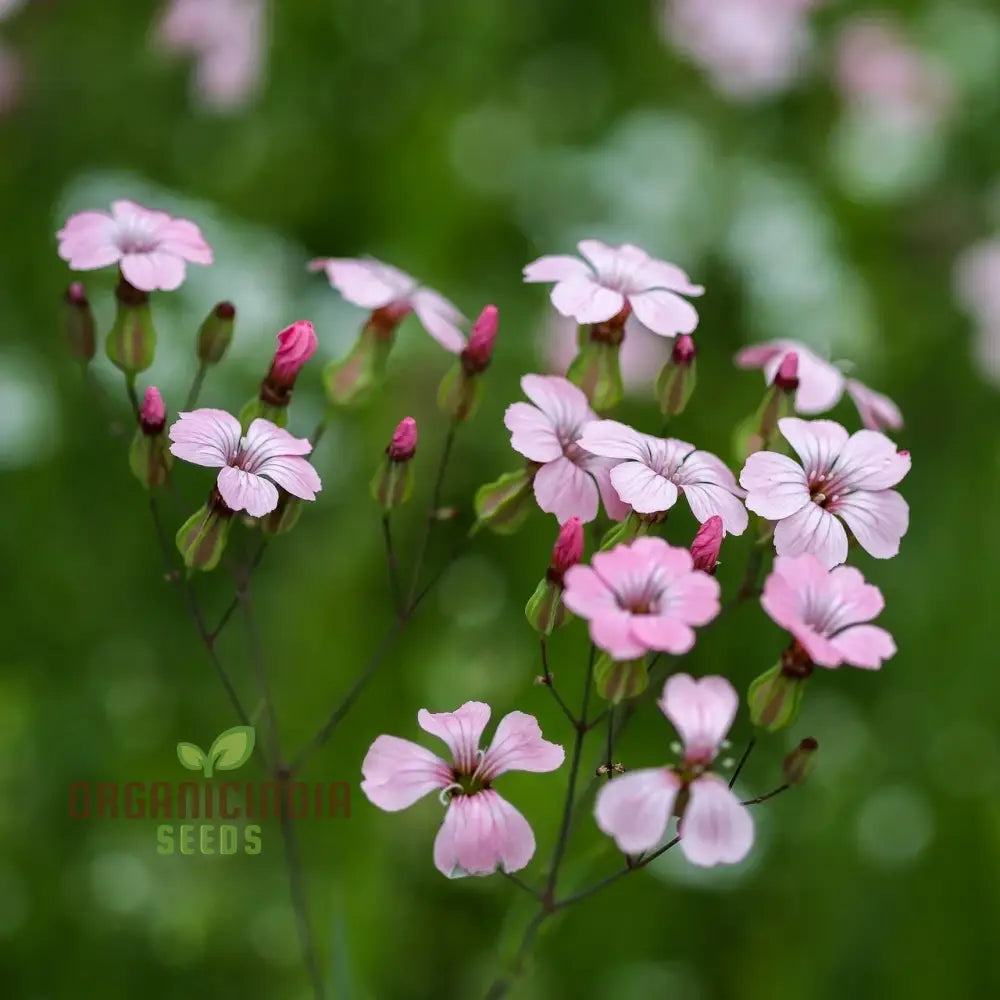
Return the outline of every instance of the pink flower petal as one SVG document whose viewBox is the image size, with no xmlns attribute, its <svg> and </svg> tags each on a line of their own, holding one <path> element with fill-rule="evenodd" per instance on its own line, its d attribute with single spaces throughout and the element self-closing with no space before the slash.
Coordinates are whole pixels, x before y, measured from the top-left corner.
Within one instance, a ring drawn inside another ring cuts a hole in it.
<svg viewBox="0 0 1000 1000">
<path fill-rule="evenodd" d="M 538 282 L 558 282 L 578 278 L 590 276 L 590 270 L 584 262 L 575 257 L 567 255 L 551 255 L 542 257 L 524 267 L 523 272 L 524 281 L 529 283 Z"/>
<path fill-rule="evenodd" d="M 898 452 L 892 441 L 880 432 L 869 430 L 861 430 L 852 435 L 842 449 L 836 467 L 839 482 L 848 489 L 875 491 L 887 489 L 899 483 L 910 470 L 911 460 L 909 453 Z"/>
<path fill-rule="evenodd" d="M 172 443 L 170 450 L 178 458 L 201 466 L 214 467 L 226 466 L 238 452 L 241 435 L 241 426 L 238 420 L 226 411 L 208 408 L 203 408 L 193 411 L 179 413 L 177 420 L 170 427 L 168 435 Z"/>
<path fill-rule="evenodd" d="M 590 618 L 589 631 L 593 643 L 617 660 L 629 660 L 644 656 L 651 647 L 633 632 L 632 626 L 638 617 L 616 608 Z"/>
<path fill-rule="evenodd" d="M 554 461 L 562 456 L 563 450 L 550 418 L 536 407 L 524 402 L 516 402 L 507 407 L 504 418 L 505 425 L 511 432 L 511 447 L 530 460 L 544 463 Z"/>
<path fill-rule="evenodd" d="M 839 566 L 828 573 L 827 581 L 829 613 L 832 631 L 838 630 L 852 624 L 868 621 L 880 614 L 884 607 L 884 599 L 879 588 L 866 582 L 861 572 L 857 568 L 846 566 Z"/>
<path fill-rule="evenodd" d="M 565 457 L 561 457 L 545 465 L 536 473 L 533 485 L 534 494 L 541 510 L 555 515 L 561 525 L 575 515 L 585 524 L 595 519 L 598 509 L 598 488 L 594 481 L 587 473 Z"/>
<path fill-rule="evenodd" d="M 778 420 L 779 430 L 799 456 L 808 475 L 830 471 L 848 441 L 848 433 L 842 426 L 833 421 L 825 420 L 816 420 L 806 421 L 792 416 Z"/>
<path fill-rule="evenodd" d="M 209 265 L 213 263 L 213 252 L 203 236 L 199 227 L 193 222 L 183 219 L 172 219 L 161 231 L 159 239 L 159 248 L 165 252 L 200 265 Z"/>
<path fill-rule="evenodd" d="M 275 509 L 278 502 L 278 491 L 272 483 L 255 474 L 228 465 L 220 471 L 217 481 L 218 490 L 227 506 L 232 511 L 245 510 L 251 517 L 261 517 Z"/>
<path fill-rule="evenodd" d="M 668 587 L 669 605 L 666 609 L 661 607 L 660 611 L 693 626 L 703 626 L 716 617 L 721 609 L 719 598 L 721 591 L 720 583 L 713 577 L 700 571 L 686 573 Z M 689 555 L 685 548 L 684 552 Z"/>
<path fill-rule="evenodd" d="M 319 258 L 310 263 L 310 270 L 324 270 L 330 283 L 348 301 L 363 308 L 376 309 L 407 298 L 417 285 L 415 280 L 400 270 L 373 259 Z"/>
<path fill-rule="evenodd" d="M 607 277 L 617 272 L 619 249 L 608 245 L 598 239 L 584 239 L 577 243 L 578 252 L 592 265 L 594 269 L 602 278 Z"/>
<path fill-rule="evenodd" d="M 715 515 L 721 516 L 727 533 L 741 535 L 748 525 L 748 515 L 742 499 L 744 493 L 737 485 L 735 478 L 727 466 L 715 456 L 706 451 L 694 451 L 686 457 L 673 477 L 675 483 L 681 487 L 695 517 L 702 522 Z"/>
<path fill-rule="evenodd" d="M 506 771 L 548 772 L 559 768 L 564 761 L 565 753 L 563 747 L 543 739 L 539 724 L 533 716 L 517 711 L 508 714 L 501 720 L 491 743 L 484 755 L 478 769 L 483 780 L 491 782 Z"/>
<path fill-rule="evenodd" d="M 593 454 L 604 457 L 625 460 L 649 461 L 649 450 L 644 442 L 645 436 L 627 425 L 613 420 L 593 420 L 585 425 L 578 441 L 580 447 Z"/>
<path fill-rule="evenodd" d="M 689 626 L 676 618 L 665 615 L 648 614 L 650 615 L 632 615 L 630 622 L 630 634 L 647 650 L 657 650 L 676 655 L 687 653 L 695 645 L 695 633 Z"/>
<path fill-rule="evenodd" d="M 465 348 L 465 338 L 458 325 L 461 315 L 452 304 L 436 293 L 428 289 L 421 289 L 412 296 L 412 305 L 415 313 L 427 332 L 447 350 L 456 354 Z"/>
<path fill-rule="evenodd" d="M 615 464 L 615 460 L 594 456 L 580 461 L 581 467 L 593 478 L 596 483 L 607 517 L 613 521 L 620 521 L 626 518 L 630 511 L 629 505 L 621 500 L 611 481 L 610 473 Z"/>
<path fill-rule="evenodd" d="M 856 625 L 845 630 L 834 637 L 831 642 L 845 662 L 857 667 L 869 669 L 879 669 L 884 660 L 892 657 L 896 652 L 896 646 L 890 633 L 881 627 L 870 625 Z"/>
<path fill-rule="evenodd" d="M 302 500 L 313 501 L 322 487 L 321 479 L 313 466 L 305 459 L 291 456 L 269 459 L 259 466 L 258 474 L 267 477 L 287 492 Z"/>
<path fill-rule="evenodd" d="M 740 367 L 745 369 L 762 368 L 775 357 L 779 360 L 788 352 L 781 341 L 774 341 L 746 347 L 740 350 L 735 357 L 735 363 Z"/>
<path fill-rule="evenodd" d="M 434 844 L 434 863 L 440 872 L 450 878 L 472 875 L 484 876 L 498 871 L 515 872 L 525 867 L 535 852 L 535 839 L 530 826 L 520 812 L 493 790 L 488 788 L 473 795 L 457 795 L 451 801 Z"/>
<path fill-rule="evenodd" d="M 685 271 L 673 264 L 650 257 L 643 251 L 639 251 L 645 259 L 635 265 L 631 272 L 630 286 L 634 292 L 638 292 L 655 289 L 664 289 L 690 296 L 701 296 L 704 292 L 704 287 L 693 283 Z M 639 249 L 626 244 L 621 249 L 625 251 Z"/>
<path fill-rule="evenodd" d="M 724 677 L 710 676 L 696 680 L 684 673 L 671 676 L 666 682 L 659 704 L 661 709 L 674 726 L 683 741 L 686 760 L 706 763 L 714 759 L 734 720 L 739 704 L 739 698 L 734 688 Z"/>
<path fill-rule="evenodd" d="M 546 376 L 534 374 L 523 375 L 520 383 L 524 393 L 550 420 L 555 428 L 569 430 L 596 418 L 585 394 L 580 388 L 561 376 Z"/>
<path fill-rule="evenodd" d="M 66 260 L 74 270 L 90 270 L 105 267 L 117 262 L 121 257 L 121 252 L 115 240 L 117 226 L 113 219 L 104 212 L 88 211 L 71 216 L 58 234 L 60 258 Z"/>
<path fill-rule="evenodd" d="M 618 611 L 618 604 L 614 592 L 598 572 L 590 566 L 578 564 L 569 569 L 564 575 L 564 585 L 563 600 L 566 607 L 578 616 L 589 619 L 604 613 Z"/>
<path fill-rule="evenodd" d="M 829 668 L 835 668 L 843 662 L 843 657 L 837 648 L 825 635 L 803 622 L 792 624 L 789 631 L 805 650 L 812 662 L 817 665 Z"/>
<path fill-rule="evenodd" d="M 684 299 L 674 293 L 664 290 L 651 290 L 629 295 L 629 301 L 636 317 L 650 330 L 662 336 L 673 337 L 679 334 L 691 334 L 698 326 L 698 314 L 694 307 Z"/>
<path fill-rule="evenodd" d="M 451 768 L 432 752 L 410 741 L 383 734 L 373 742 L 362 764 L 361 790 L 374 805 L 386 811 L 397 811 L 408 807 L 433 790 L 444 788 L 452 782 Z"/>
<path fill-rule="evenodd" d="M 709 867 L 722 863 L 737 863 L 749 853 L 754 841 L 754 824 L 749 811 L 718 776 L 705 774 L 693 782 L 689 788 L 690 797 L 680 825 L 681 848 L 686 857 L 692 864 Z"/>
<path fill-rule="evenodd" d="M 172 291 L 182 285 L 186 271 L 186 265 L 182 259 L 166 252 L 153 251 L 145 253 L 127 253 L 121 259 L 120 266 L 124 278 L 137 289 L 148 292 L 157 290 Z"/>
<path fill-rule="evenodd" d="M 598 827 L 606 834 L 613 837 L 619 849 L 628 854 L 637 854 L 654 848 L 663 837 L 669 823 L 681 783 L 675 773 L 665 768 L 632 770 L 601 786 L 595 802 L 595 817 Z"/>
<path fill-rule="evenodd" d="M 847 534 L 840 522 L 833 514 L 814 503 L 809 502 L 794 514 L 779 521 L 774 530 L 775 551 L 780 555 L 793 556 L 808 552 L 816 556 L 825 567 L 830 568 L 846 561 L 848 550 Z"/>
<path fill-rule="evenodd" d="M 573 317 L 580 323 L 592 324 L 609 320 L 620 312 L 626 301 L 620 292 L 606 288 L 590 277 L 578 277 L 556 283 L 551 293 L 551 300 L 556 309 L 564 315 Z"/>
<path fill-rule="evenodd" d="M 308 439 L 297 438 L 286 430 L 263 418 L 255 418 L 249 426 L 245 438 L 244 464 L 251 471 L 258 471 L 260 464 L 271 458 L 282 456 L 301 456 L 309 454 L 312 450 L 312 446 Z"/>
<path fill-rule="evenodd" d="M 636 512 L 647 514 L 667 511 L 676 503 L 678 495 L 677 487 L 673 483 L 659 475 L 639 461 L 628 461 L 614 467 L 610 473 L 611 482 L 621 500 L 632 507 Z"/>
<path fill-rule="evenodd" d="M 864 427 L 874 430 L 882 430 L 887 429 L 897 431 L 903 428 L 903 419 L 901 411 L 890 398 L 871 389 L 857 380 L 847 379 L 846 384 L 847 391 L 858 409 Z"/>
<path fill-rule="evenodd" d="M 835 406 L 843 394 L 845 383 L 844 376 L 837 367 L 808 350 L 800 347 L 796 351 L 798 359 L 798 374 L 799 384 L 795 398 L 795 408 L 797 412 L 810 415 L 825 412 Z"/>
<path fill-rule="evenodd" d="M 908 529 L 909 515 L 908 504 L 899 493 L 893 490 L 882 490 L 877 492 L 858 491 L 844 497 L 831 507 L 846 523 L 863 549 L 876 558 L 891 558 L 898 554 L 901 539 Z"/>
<path fill-rule="evenodd" d="M 765 518 L 776 520 L 790 516 L 810 502 L 810 492 L 803 468 L 787 456 L 770 452 L 756 452 L 748 457 L 740 476 L 740 484 L 749 492 L 745 502 L 749 510 Z"/>
<path fill-rule="evenodd" d="M 456 767 L 464 773 L 473 774 L 479 762 L 479 748 L 482 735 L 491 715 L 490 705 L 480 702 L 471 701 L 464 704 L 454 712 L 434 713 L 422 708 L 418 713 L 418 723 L 423 730 L 443 740 L 449 747 Z"/>
</svg>

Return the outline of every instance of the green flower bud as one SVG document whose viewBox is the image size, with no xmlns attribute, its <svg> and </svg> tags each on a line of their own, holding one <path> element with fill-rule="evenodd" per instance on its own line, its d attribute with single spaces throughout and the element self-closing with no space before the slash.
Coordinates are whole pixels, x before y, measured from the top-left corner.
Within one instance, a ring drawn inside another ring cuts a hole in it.
<svg viewBox="0 0 1000 1000">
<path fill-rule="evenodd" d="M 169 482 L 173 459 L 165 435 L 161 434 L 150 437 L 138 428 L 132 441 L 129 452 L 129 461 L 130 469 L 142 485 L 149 489 L 165 486 Z"/>
<path fill-rule="evenodd" d="M 562 602 L 563 587 L 546 578 L 540 581 L 525 607 L 525 615 L 530 625 L 541 634 L 547 635 L 567 622 L 567 613 Z"/>
<path fill-rule="evenodd" d="M 300 518 L 303 507 L 303 502 L 279 487 L 279 497 L 277 507 L 268 514 L 259 519 L 259 527 L 266 534 L 274 535 L 287 533 L 293 529 Z"/>
<path fill-rule="evenodd" d="M 187 520 L 176 533 L 176 544 L 186 566 L 190 569 L 209 571 L 217 566 L 224 550 L 233 513 L 225 505 L 217 491 L 213 491 L 209 501 Z"/>
<path fill-rule="evenodd" d="M 599 551 L 605 551 L 618 545 L 628 543 L 641 535 L 647 534 L 652 523 L 631 510 L 625 519 L 612 525 L 603 537 L 599 546 Z"/>
<path fill-rule="evenodd" d="M 693 339 L 690 335 L 684 334 L 676 338 L 673 346 L 671 358 L 660 372 L 656 384 L 656 393 L 662 413 L 669 417 L 679 416 L 684 410 L 692 395 L 696 385 L 696 349 Z"/>
<path fill-rule="evenodd" d="M 613 704 L 617 704 L 626 699 L 638 696 L 648 687 L 649 679 L 645 658 L 625 661 L 616 661 L 609 654 L 601 653 L 595 663 L 594 674 L 597 691 L 602 697 Z"/>
<path fill-rule="evenodd" d="M 384 380 L 389 355 L 394 343 L 396 329 L 401 318 L 387 310 L 376 310 L 363 328 L 357 341 L 347 356 L 340 360 L 330 362 L 323 371 L 323 379 L 328 399 L 334 405 L 347 407 L 362 404 Z"/>
<path fill-rule="evenodd" d="M 784 758 L 782 765 L 783 774 L 786 784 L 793 786 L 800 785 L 805 781 L 815 765 L 815 760 L 818 749 L 818 742 L 813 738 L 804 738 L 799 745 Z"/>
<path fill-rule="evenodd" d="M 484 525 L 499 534 L 512 534 L 520 528 L 533 507 L 532 483 L 534 475 L 539 466 L 529 462 L 524 469 L 503 475 L 495 481 L 481 486 L 475 494 L 474 507 L 477 517 L 476 527 Z"/>
<path fill-rule="evenodd" d="M 804 693 L 806 678 L 789 672 L 782 661 L 756 678 L 751 684 L 748 691 L 748 702 L 752 724 L 771 732 L 777 731 L 793 723 L 798 715 Z"/>
<path fill-rule="evenodd" d="M 620 368 L 619 355 L 620 343 L 591 340 L 583 346 L 569 367 L 566 375 L 567 379 L 577 385 L 585 392 L 592 407 L 598 413 L 605 413 L 619 405 L 625 393 Z"/>
<path fill-rule="evenodd" d="M 74 282 L 68 287 L 64 300 L 64 319 L 67 341 L 71 355 L 85 365 L 95 356 L 95 323 L 93 314 L 82 282 Z"/>
<path fill-rule="evenodd" d="M 287 427 L 288 421 L 288 408 L 284 406 L 274 406 L 267 403 L 258 397 L 254 397 L 246 403 L 239 413 L 239 418 L 244 434 L 253 420 L 259 418 L 265 419 L 280 427 Z"/>
<path fill-rule="evenodd" d="M 105 346 L 107 355 L 114 365 L 128 375 L 132 376 L 151 367 L 155 354 L 156 338 L 149 305 L 149 294 L 134 288 L 121 277 L 115 292 L 117 305 L 114 323 L 107 336 Z"/>
<path fill-rule="evenodd" d="M 412 493 L 413 483 L 412 460 L 415 454 L 418 437 L 417 422 L 411 417 L 406 417 L 397 425 L 390 442 L 385 451 L 385 458 L 376 471 L 371 483 L 371 493 L 375 500 L 387 511 L 406 502 Z"/>
<path fill-rule="evenodd" d="M 235 306 L 230 302 L 221 302 L 216 305 L 203 322 L 198 332 L 196 347 L 197 358 L 203 364 L 216 364 L 222 359 L 230 344 L 233 336 L 235 319 Z"/>
</svg>

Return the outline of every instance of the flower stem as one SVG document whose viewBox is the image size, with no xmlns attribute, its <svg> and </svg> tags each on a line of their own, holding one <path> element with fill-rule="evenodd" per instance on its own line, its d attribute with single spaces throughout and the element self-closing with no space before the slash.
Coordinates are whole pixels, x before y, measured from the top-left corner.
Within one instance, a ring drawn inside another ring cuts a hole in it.
<svg viewBox="0 0 1000 1000">
<path fill-rule="evenodd" d="M 386 511 L 382 518 L 382 527 L 385 546 L 387 563 L 394 610 L 398 617 L 403 610 L 401 589 L 400 585 L 397 560 L 394 548 L 391 527 L 391 511 Z"/>
<path fill-rule="evenodd" d="M 544 635 L 540 637 L 540 649 L 544 684 L 548 687 L 557 703 L 572 726 L 576 727 L 577 721 L 574 715 L 554 685 L 554 680 L 548 664 L 547 647 L 547 639 Z"/>
<path fill-rule="evenodd" d="M 208 367 L 207 363 L 201 362 L 196 372 L 189 390 L 185 403 L 185 410 L 192 410 L 196 405 L 203 383 L 208 371 Z"/>
<path fill-rule="evenodd" d="M 760 804 L 778 795 L 792 787 L 786 783 L 763 795 L 752 798 L 747 800 L 743 800 L 741 804 L 747 806 Z"/>
<path fill-rule="evenodd" d="M 756 737 L 751 737 L 744 752 L 739 761 L 729 781 L 728 786 L 732 790 L 743 768 L 750 756 L 756 744 Z"/>
</svg>

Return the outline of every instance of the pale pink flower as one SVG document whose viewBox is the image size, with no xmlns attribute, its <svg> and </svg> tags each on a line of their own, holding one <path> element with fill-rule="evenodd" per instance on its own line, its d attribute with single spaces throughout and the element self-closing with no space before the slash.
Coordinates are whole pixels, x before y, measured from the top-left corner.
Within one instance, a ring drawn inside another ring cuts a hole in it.
<svg viewBox="0 0 1000 1000">
<path fill-rule="evenodd" d="M 816 0 L 664 0 L 663 36 L 706 71 L 716 89 L 734 100 L 753 100 L 786 91 L 800 74 L 810 46 L 807 13 Z"/>
<path fill-rule="evenodd" d="M 614 463 L 585 451 L 578 443 L 581 434 L 588 423 L 597 419 L 583 391 L 562 377 L 529 374 L 521 378 L 523 392 L 534 404 L 515 402 L 506 409 L 504 421 L 511 434 L 511 446 L 526 458 L 542 465 L 535 474 L 533 486 L 536 499 L 542 511 L 555 514 L 561 524 L 574 515 L 586 524 L 597 516 L 599 496 L 610 519 L 621 520 L 629 512 L 611 485 L 610 470 Z"/>
<path fill-rule="evenodd" d="M 826 667 L 836 667 L 844 663 L 867 669 L 879 669 L 883 660 L 895 655 L 896 647 L 890 632 L 868 623 L 884 609 L 884 601 L 879 588 L 866 583 L 860 571 L 844 565 L 829 570 L 813 555 L 807 553 L 794 557 L 780 556 L 775 559 L 772 571 L 765 582 L 761 603 L 767 614 L 797 640 L 814 664 Z"/>
<path fill-rule="evenodd" d="M 772 384 L 783 360 L 791 353 L 796 354 L 798 384 L 794 402 L 795 412 L 810 415 L 826 412 L 838 403 L 846 389 L 857 408 L 865 427 L 875 430 L 887 429 L 898 430 L 903 426 L 902 414 L 892 400 L 853 379 L 847 379 L 837 366 L 819 356 L 804 344 L 796 341 L 779 339 L 747 347 L 738 352 L 735 359 L 737 365 L 746 369 L 759 368 L 763 370 L 766 383 Z"/>
<path fill-rule="evenodd" d="M 719 515 L 713 515 L 704 521 L 699 528 L 689 548 L 695 568 L 713 575 L 717 566 L 722 543 L 725 533 L 723 521 Z"/>
<path fill-rule="evenodd" d="M 738 536 L 747 528 L 748 516 L 742 501 L 744 493 L 737 484 L 733 474 L 720 459 L 708 452 L 697 450 L 691 444 L 675 439 L 663 439 L 641 433 L 626 425 L 612 420 L 599 420 L 585 425 L 578 443 L 584 450 L 616 462 L 610 472 L 611 483 L 621 500 L 641 515 L 667 512 L 682 493 L 699 523 L 716 514 L 721 516 L 727 532 Z"/>
<path fill-rule="evenodd" d="M 720 586 L 712 576 L 694 568 L 692 556 L 687 549 L 671 547 L 663 538 L 648 536 L 594 555 L 590 566 L 575 565 L 565 573 L 563 601 L 568 610 L 590 621 L 590 635 L 595 644 L 618 660 L 637 659 L 652 649 L 679 655 L 688 652 L 695 643 L 694 626 L 704 626 L 718 614 Z"/>
<path fill-rule="evenodd" d="M 847 560 L 848 538 L 839 518 L 846 523 L 863 549 L 876 558 L 891 558 L 899 552 L 900 539 L 908 529 L 909 512 L 907 502 L 892 488 L 910 471 L 910 453 L 898 451 L 892 441 L 879 432 L 864 429 L 851 435 L 839 424 L 825 420 L 806 421 L 792 417 L 778 420 L 778 428 L 800 458 L 802 465 L 785 455 L 764 451 L 750 455 L 741 473 L 740 482 L 747 490 L 746 507 L 760 516 L 776 522 L 774 540 L 778 555 L 814 554 L 828 569 Z"/>
<path fill-rule="evenodd" d="M 683 742 L 683 758 L 676 767 L 632 770 L 602 786 L 595 802 L 595 818 L 601 830 L 614 838 L 620 850 L 631 855 L 652 849 L 664 836 L 682 791 L 687 791 L 687 801 L 679 822 L 680 848 L 689 862 L 701 866 L 740 862 L 748 853 L 754 842 L 754 824 L 748 808 L 743 805 L 721 777 L 709 771 L 735 718 L 739 700 L 731 684 L 719 675 L 696 680 L 686 674 L 676 674 L 667 680 L 659 706 L 675 727 Z"/>
<path fill-rule="evenodd" d="M 263 76 L 266 35 L 265 0 L 171 0 L 156 27 L 155 41 L 163 50 L 173 54 L 195 56 L 194 93 L 199 102 L 217 111 L 230 111 L 244 104 L 259 91 Z"/>
<path fill-rule="evenodd" d="M 593 324 L 610 320 L 627 308 L 633 327 L 637 322 L 660 336 L 672 337 L 679 333 L 691 333 L 698 324 L 697 311 L 680 295 L 697 296 L 703 294 L 703 287 L 692 284 L 684 271 L 674 265 L 653 258 L 639 248 L 630 244 L 613 247 L 593 239 L 580 241 L 577 246 L 585 261 L 566 255 L 544 256 L 526 266 L 523 272 L 525 282 L 556 282 L 551 294 L 552 303 L 561 314 L 575 318 L 579 324 Z"/>
<path fill-rule="evenodd" d="M 330 283 L 348 302 L 372 310 L 387 310 L 397 323 L 412 311 L 428 333 L 451 353 L 460 353 L 465 347 L 465 339 L 459 325 L 463 319 L 462 314 L 451 302 L 438 293 L 419 284 L 416 279 L 396 268 L 371 258 L 316 258 L 309 263 L 309 270 L 325 272 Z"/>
<path fill-rule="evenodd" d="M 469 701 L 452 713 L 432 713 L 422 708 L 417 717 L 420 728 L 447 743 L 453 763 L 449 763 L 414 742 L 384 734 L 374 741 L 363 762 L 361 790 L 374 805 L 389 812 L 405 809 L 436 789 L 448 808 L 434 844 L 434 865 L 448 878 L 518 871 L 526 866 L 535 852 L 535 839 L 530 826 L 521 813 L 497 793 L 491 785 L 501 775 L 510 771 L 547 772 L 560 768 L 565 757 L 563 747 L 544 740 L 535 717 L 515 711 L 501 719 L 488 750 L 479 750 L 481 738 L 492 712 L 489 705 Z"/>
<path fill-rule="evenodd" d="M 198 465 L 221 469 L 217 481 L 218 491 L 226 505 L 232 511 L 244 510 L 253 517 L 260 517 L 275 509 L 279 497 L 277 486 L 302 500 L 313 500 L 322 483 L 313 466 L 303 457 L 312 451 L 309 440 L 296 438 L 285 430 L 262 418 L 254 419 L 244 437 L 239 420 L 219 409 L 202 408 L 194 411 L 180 413 L 177 421 L 169 427 L 170 450 L 178 458 Z"/>
<path fill-rule="evenodd" d="M 318 345 L 318 340 L 312 323 L 308 321 L 297 321 L 277 334 L 277 347 L 271 366 L 271 374 L 279 381 L 285 383 L 294 381 L 302 367 L 314 354 Z"/>
<path fill-rule="evenodd" d="M 110 214 L 99 211 L 85 211 L 71 216 L 58 234 L 60 256 L 75 270 L 94 270 L 118 263 L 125 280 L 140 291 L 173 290 L 179 287 L 185 278 L 186 262 L 207 265 L 212 263 L 213 255 L 198 226 L 189 220 L 172 218 L 168 213 L 147 209 L 129 200 L 117 200 L 112 203 Z"/>
</svg>

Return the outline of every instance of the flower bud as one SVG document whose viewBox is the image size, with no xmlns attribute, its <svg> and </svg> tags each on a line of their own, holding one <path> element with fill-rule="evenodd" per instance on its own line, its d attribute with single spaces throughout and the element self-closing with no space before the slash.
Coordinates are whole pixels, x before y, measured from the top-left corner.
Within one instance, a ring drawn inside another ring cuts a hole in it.
<svg viewBox="0 0 1000 1000">
<path fill-rule="evenodd" d="M 117 305 L 114 323 L 106 339 L 105 347 L 107 355 L 114 365 L 126 374 L 133 376 L 151 366 L 155 355 L 156 337 L 149 306 L 149 293 L 136 289 L 121 277 L 115 292 Z"/>
<path fill-rule="evenodd" d="M 718 558 L 724 534 L 724 528 L 722 518 L 718 515 L 712 515 L 701 525 L 692 542 L 690 548 L 695 568 L 714 575 L 718 562 Z"/>
<path fill-rule="evenodd" d="M 786 727 L 795 721 L 800 708 L 805 686 L 805 679 L 786 672 L 781 662 L 757 677 L 751 684 L 748 691 L 748 702 L 752 724 L 772 733 Z"/>
<path fill-rule="evenodd" d="M 76 360 L 86 364 L 95 356 L 95 323 L 93 314 L 82 283 L 74 282 L 68 287 L 64 301 L 64 319 L 67 341 L 71 355 Z"/>
<path fill-rule="evenodd" d="M 176 544 L 186 566 L 190 569 L 209 571 L 217 566 L 224 550 L 233 513 L 225 504 L 217 491 L 213 490 L 208 502 L 204 505 L 181 526 L 176 535 Z"/>
<path fill-rule="evenodd" d="M 620 369 L 619 354 L 621 340 L 614 342 L 602 339 L 593 339 L 593 334 L 591 339 L 582 345 L 577 355 L 567 370 L 566 378 L 581 388 L 587 396 L 592 408 L 599 413 L 608 412 L 620 403 L 625 392 Z"/>
<path fill-rule="evenodd" d="M 661 411 L 667 416 L 678 416 L 684 411 L 692 395 L 696 385 L 696 362 L 697 348 L 691 335 L 683 334 L 675 338 L 670 360 L 664 365 L 657 379 L 656 392 Z"/>
<path fill-rule="evenodd" d="M 798 355 L 793 351 L 784 356 L 777 370 L 773 383 L 776 387 L 787 393 L 794 393 L 799 388 L 798 369 Z"/>
<path fill-rule="evenodd" d="M 540 581 L 525 608 L 525 614 L 529 624 L 545 636 L 566 623 L 568 615 L 562 601 L 564 573 L 579 562 L 583 554 L 584 542 L 583 528 L 580 519 L 574 516 L 562 525 L 553 548 L 550 564 L 545 577 Z"/>
<path fill-rule="evenodd" d="M 503 475 L 494 482 L 482 485 L 475 494 L 474 504 L 477 520 L 474 530 L 483 525 L 500 534 L 512 534 L 520 528 L 533 507 L 532 485 L 535 473 L 540 466 L 529 462 L 524 469 Z"/>
<path fill-rule="evenodd" d="M 579 517 L 573 516 L 562 525 L 553 548 L 549 571 L 549 577 L 561 585 L 563 576 L 568 569 L 580 562 L 584 547 L 584 530 Z"/>
<path fill-rule="evenodd" d="M 398 425 L 386 450 L 386 458 L 378 467 L 371 483 L 371 491 L 374 498 L 386 511 L 406 502 L 412 493 L 413 477 L 411 461 L 415 453 L 418 435 L 416 421 L 411 417 L 406 417 Z"/>
<path fill-rule="evenodd" d="M 297 321 L 277 334 L 278 345 L 272 363 L 268 379 L 277 386 L 286 389 L 291 389 L 300 370 L 316 351 L 318 344 L 318 340 L 312 323 L 308 321 Z"/>
<path fill-rule="evenodd" d="M 144 434 L 155 435 L 163 431 L 166 420 L 166 407 L 159 391 L 155 386 L 151 386 L 146 389 L 139 413 L 140 426 Z"/>
<path fill-rule="evenodd" d="M 258 523 L 262 532 L 271 535 L 283 534 L 291 531 L 297 523 L 302 512 L 303 502 L 279 487 L 278 492 L 279 496 L 277 505 L 274 510 L 259 519 Z"/>
<path fill-rule="evenodd" d="M 351 406 L 363 403 L 384 380 L 388 358 L 393 345 L 397 326 L 405 314 L 399 315 L 388 307 L 374 311 L 360 333 L 359 338 L 345 358 L 328 363 L 323 373 L 324 384 L 329 401 L 336 406 Z"/>
<path fill-rule="evenodd" d="M 782 765 L 783 774 L 786 784 L 793 786 L 802 784 L 807 778 L 815 764 L 815 759 L 818 748 L 818 742 L 813 738 L 804 738 L 795 749 L 785 756 Z"/>
<path fill-rule="evenodd" d="M 498 308 L 494 305 L 486 305 L 473 325 L 467 346 L 460 355 L 463 369 L 467 375 L 473 376 L 482 373 L 488 367 L 492 357 L 498 330 Z"/>
<path fill-rule="evenodd" d="M 736 441 L 736 457 L 741 462 L 752 453 L 763 450 L 769 450 L 781 453 L 788 451 L 785 439 L 777 432 L 778 420 L 793 414 L 795 395 L 798 385 L 798 358 L 796 353 L 790 351 L 782 360 L 774 378 L 754 416 L 743 421 L 737 430 Z"/>
<path fill-rule="evenodd" d="M 606 551 L 620 544 L 626 544 L 638 537 L 647 533 L 651 524 L 633 511 L 629 511 L 628 515 L 621 521 L 614 523 L 604 535 L 598 547 L 599 551 Z"/>
<path fill-rule="evenodd" d="M 231 302 L 225 301 L 217 304 L 203 322 L 199 329 L 196 345 L 197 358 L 203 364 L 216 364 L 222 359 L 230 344 L 233 336 L 236 310 Z"/>
<path fill-rule="evenodd" d="M 644 692 L 650 681 L 645 658 L 625 661 L 616 661 L 605 653 L 601 653 L 595 664 L 594 671 L 595 682 L 599 695 L 613 704 L 617 704 L 626 699 L 636 697 Z"/>
<path fill-rule="evenodd" d="M 165 486 L 169 482 L 173 459 L 164 433 L 167 415 L 162 396 L 155 387 L 149 387 L 146 391 L 138 414 L 139 424 L 129 448 L 129 467 L 142 485 L 149 489 Z"/>
</svg>

